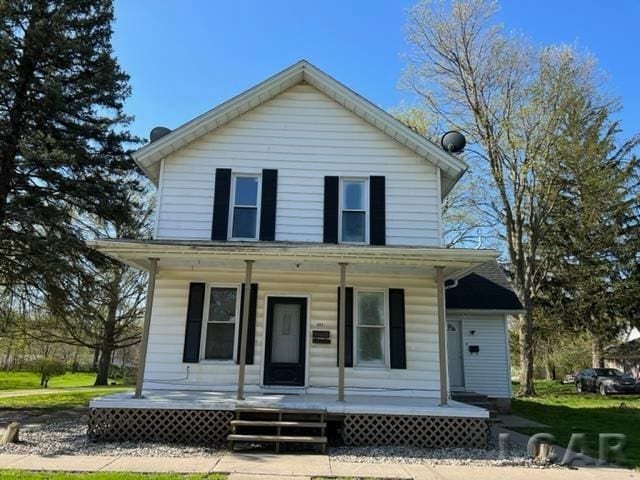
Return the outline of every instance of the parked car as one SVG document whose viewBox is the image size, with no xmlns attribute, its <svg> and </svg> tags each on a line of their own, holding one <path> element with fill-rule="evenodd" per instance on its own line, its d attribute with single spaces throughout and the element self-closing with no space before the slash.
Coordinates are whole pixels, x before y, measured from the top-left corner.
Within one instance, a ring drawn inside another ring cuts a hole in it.
<svg viewBox="0 0 640 480">
<path fill-rule="evenodd" d="M 640 393 L 640 384 L 631 376 L 619 370 L 611 368 L 592 368 L 580 371 L 575 377 L 575 384 L 577 393 L 590 392 L 598 393 L 605 395 L 612 393 Z"/>
<path fill-rule="evenodd" d="M 562 381 L 560 382 L 563 384 L 573 384 L 575 383 L 576 373 L 572 373 L 565 375 Z"/>
</svg>

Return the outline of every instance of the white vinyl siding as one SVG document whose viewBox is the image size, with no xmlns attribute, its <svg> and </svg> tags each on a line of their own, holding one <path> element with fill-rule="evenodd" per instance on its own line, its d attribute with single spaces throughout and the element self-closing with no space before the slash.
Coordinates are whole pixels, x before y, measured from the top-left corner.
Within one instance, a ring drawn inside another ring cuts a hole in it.
<svg viewBox="0 0 640 480">
<path fill-rule="evenodd" d="M 156 283 L 145 375 L 145 389 L 235 390 L 237 383 L 237 365 L 224 362 L 204 362 L 186 365 L 182 362 L 189 281 L 214 281 L 221 284 L 233 284 L 241 281 L 244 274 L 242 270 L 220 270 L 200 272 L 161 270 Z M 346 389 L 360 393 L 373 392 L 428 397 L 439 397 L 439 372 L 436 293 L 435 284 L 430 278 L 387 275 L 383 278 L 353 274 L 348 276 L 348 284 L 358 289 L 383 291 L 391 285 L 405 290 L 406 312 L 406 339 L 407 369 L 392 369 L 386 368 L 346 368 Z M 262 382 L 262 370 L 266 296 L 306 295 L 309 302 L 309 313 L 307 339 L 307 392 L 335 393 L 338 379 L 337 358 L 337 292 L 338 278 L 336 274 L 315 272 L 265 271 L 255 267 L 253 281 L 258 284 L 258 293 L 254 364 L 246 366 L 246 379 L 247 391 L 258 391 Z M 330 331 L 331 344 L 311 344 L 310 337 L 313 329 Z"/>
<path fill-rule="evenodd" d="M 447 314 L 448 319 L 457 319 L 462 320 L 462 340 L 464 373 L 466 390 L 484 394 L 490 397 L 499 398 L 509 398 L 511 394 L 509 364 L 509 354 L 505 315 L 500 313 L 494 314 L 472 313 L 468 314 Z M 479 354 L 470 354 L 469 345 L 479 345 Z"/>
<path fill-rule="evenodd" d="M 436 168 L 425 160 L 309 85 L 298 85 L 284 92 L 275 98 L 237 118 L 221 129 L 208 134 L 170 155 L 164 160 L 159 192 L 157 239 L 211 239 L 215 168 L 230 168 L 235 172 L 260 175 L 262 168 L 278 169 L 276 240 L 323 242 L 323 195 L 325 175 L 367 178 L 373 174 L 386 177 L 386 241 L 388 245 L 440 246 L 439 219 L 440 203 Z"/>
</svg>

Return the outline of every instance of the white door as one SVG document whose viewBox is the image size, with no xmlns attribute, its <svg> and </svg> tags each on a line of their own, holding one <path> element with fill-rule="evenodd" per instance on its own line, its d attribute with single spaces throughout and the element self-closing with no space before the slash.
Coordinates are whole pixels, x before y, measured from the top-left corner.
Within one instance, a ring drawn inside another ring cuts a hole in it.
<svg viewBox="0 0 640 480">
<path fill-rule="evenodd" d="M 447 338 L 448 360 L 448 370 L 450 387 L 459 389 L 464 387 L 464 382 L 462 348 L 461 321 L 457 320 L 449 320 L 447 323 Z"/>
</svg>

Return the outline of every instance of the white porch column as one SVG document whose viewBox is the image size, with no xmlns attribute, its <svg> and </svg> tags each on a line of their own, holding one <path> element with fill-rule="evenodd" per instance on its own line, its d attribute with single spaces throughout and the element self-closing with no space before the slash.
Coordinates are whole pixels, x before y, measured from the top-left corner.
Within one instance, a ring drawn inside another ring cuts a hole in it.
<svg viewBox="0 0 640 480">
<path fill-rule="evenodd" d="M 338 341 L 339 345 L 338 358 L 338 401 L 344 402 L 345 368 L 345 354 L 346 342 L 345 337 L 346 323 L 345 319 L 346 303 L 346 268 L 349 263 L 339 263 L 340 269 L 340 296 L 339 307 L 338 330 Z"/>
<path fill-rule="evenodd" d="M 244 296 L 242 316 L 242 324 L 240 340 L 240 353 L 238 375 L 237 398 L 239 400 L 244 400 L 244 391 L 245 373 L 248 330 L 252 275 L 252 267 L 255 260 L 245 260 L 246 269 L 245 269 L 244 292 Z"/>
<path fill-rule="evenodd" d="M 445 297 L 444 282 L 444 267 L 437 265 L 436 270 L 437 296 L 438 316 L 438 332 L 439 348 L 440 406 L 448 406 L 447 375 L 447 362 L 446 339 L 447 332 L 446 323 Z"/>
<path fill-rule="evenodd" d="M 151 316 L 155 287 L 155 283 L 159 258 L 149 258 L 150 266 L 147 291 L 142 336 L 139 348 L 139 361 L 134 398 L 138 399 L 142 397 L 142 393 L 147 350 Z"/>
</svg>

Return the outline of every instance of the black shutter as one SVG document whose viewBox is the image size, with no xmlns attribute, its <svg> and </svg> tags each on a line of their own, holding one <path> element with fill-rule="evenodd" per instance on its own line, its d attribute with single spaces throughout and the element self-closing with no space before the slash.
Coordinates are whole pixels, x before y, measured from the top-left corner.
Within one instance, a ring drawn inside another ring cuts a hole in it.
<svg viewBox="0 0 640 480">
<path fill-rule="evenodd" d="M 230 192 L 231 184 L 231 169 L 217 168 L 215 175 L 214 206 L 213 210 L 212 231 L 211 240 L 227 240 L 229 213 Z"/>
<path fill-rule="evenodd" d="M 277 198 L 277 189 L 278 171 L 274 169 L 262 169 L 262 176 L 261 214 L 260 219 L 260 240 L 269 241 L 275 241 L 276 210 Z"/>
<path fill-rule="evenodd" d="M 353 287 L 346 287 L 345 316 L 345 367 L 353 367 L 353 332 L 354 328 L 353 323 Z M 340 345 L 339 340 L 340 336 L 339 327 L 340 290 L 338 286 L 338 294 L 337 313 L 336 317 L 337 321 L 337 326 L 336 330 L 338 334 L 336 341 L 337 349 L 337 365 L 339 365 L 339 353 Z"/>
<path fill-rule="evenodd" d="M 183 362 L 188 363 L 199 363 L 202 324 L 205 290 L 205 283 L 190 283 L 189 289 L 185 336 L 183 356 Z"/>
<path fill-rule="evenodd" d="M 250 305 L 248 321 L 248 328 L 246 358 L 245 363 L 249 365 L 254 364 L 255 337 L 257 300 L 258 288 L 258 283 L 252 283 L 250 293 Z M 237 355 L 236 356 L 238 364 L 240 357 L 241 338 L 244 300 L 245 288 L 244 283 L 241 288 L 241 299 L 238 323 L 239 328 L 238 335 Z"/>
<path fill-rule="evenodd" d="M 393 369 L 406 369 L 406 350 L 405 327 L 405 310 L 404 289 L 389 289 L 389 312 L 390 316 L 389 320 L 390 330 L 390 367 Z"/>
<path fill-rule="evenodd" d="M 335 176 L 324 176 L 324 218 L 323 239 L 324 243 L 338 243 L 338 220 L 339 216 L 338 212 L 339 196 L 339 177 Z"/>
<path fill-rule="evenodd" d="M 385 176 L 370 176 L 370 245 L 386 245 L 386 237 L 385 233 L 386 225 L 385 200 Z"/>
</svg>

